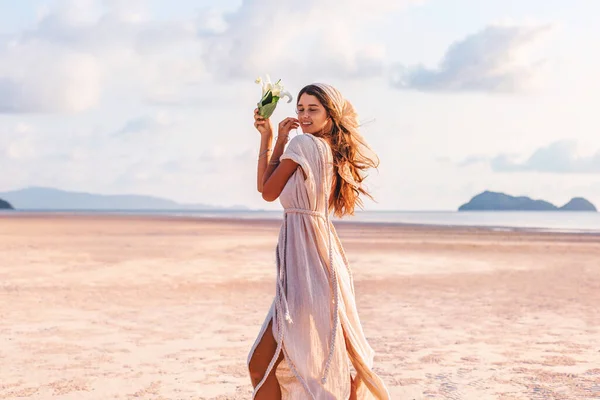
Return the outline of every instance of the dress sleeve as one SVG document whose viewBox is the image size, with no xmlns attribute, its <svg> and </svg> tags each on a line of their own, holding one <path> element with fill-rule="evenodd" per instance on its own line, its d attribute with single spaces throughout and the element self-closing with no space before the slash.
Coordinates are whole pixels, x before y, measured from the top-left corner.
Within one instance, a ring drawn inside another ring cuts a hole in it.
<svg viewBox="0 0 600 400">
<path fill-rule="evenodd" d="M 312 180 L 313 174 L 312 168 L 310 160 L 314 158 L 313 152 L 317 151 L 313 142 L 306 134 L 297 135 L 291 140 L 281 156 L 279 160 L 290 159 L 297 163 L 303 170 L 306 176 L 306 180 Z"/>
</svg>

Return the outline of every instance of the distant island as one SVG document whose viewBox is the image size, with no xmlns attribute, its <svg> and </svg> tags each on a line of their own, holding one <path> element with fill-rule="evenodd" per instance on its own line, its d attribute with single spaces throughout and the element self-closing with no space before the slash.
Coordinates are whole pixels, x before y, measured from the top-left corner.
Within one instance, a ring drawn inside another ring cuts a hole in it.
<svg viewBox="0 0 600 400">
<path fill-rule="evenodd" d="M 14 209 L 10 203 L 4 200 L 0 199 L 0 209 L 6 209 L 10 210 Z"/>
<path fill-rule="evenodd" d="M 31 187 L 8 192 L 0 193 L 0 197 L 7 201 L 19 210 L 225 210 L 229 209 L 238 210 L 244 210 L 244 206 L 222 207 L 201 204 L 182 204 L 169 199 L 151 196 L 130 194 L 114 195 L 106 195 L 81 192 L 67 191 L 58 189 L 41 187 Z"/>
<path fill-rule="evenodd" d="M 596 207 L 586 199 L 579 197 L 572 198 L 569 202 L 561 207 L 559 207 L 549 202 L 542 200 L 535 200 L 525 196 L 514 197 L 503 193 L 487 191 L 485 191 L 473 197 L 468 203 L 459 206 L 458 211 L 580 211 L 597 212 Z"/>
</svg>

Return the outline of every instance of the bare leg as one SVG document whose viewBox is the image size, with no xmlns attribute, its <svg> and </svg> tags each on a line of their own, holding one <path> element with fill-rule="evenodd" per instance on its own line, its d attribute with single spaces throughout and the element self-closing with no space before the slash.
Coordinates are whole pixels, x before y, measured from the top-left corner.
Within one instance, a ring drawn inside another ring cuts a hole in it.
<svg viewBox="0 0 600 400">
<path fill-rule="evenodd" d="M 351 388 L 349 400 L 357 400 L 356 384 L 351 375 Z"/>
<path fill-rule="evenodd" d="M 255 388 L 261 380 L 262 380 L 276 350 L 277 344 L 272 332 L 272 320 L 270 321 L 264 333 L 262 338 L 256 348 L 249 363 L 249 371 L 253 387 Z M 274 400 L 281 399 L 281 390 L 275 374 L 278 364 L 283 360 L 283 352 L 281 352 L 269 375 L 257 393 L 255 399 L 258 400 Z"/>
</svg>

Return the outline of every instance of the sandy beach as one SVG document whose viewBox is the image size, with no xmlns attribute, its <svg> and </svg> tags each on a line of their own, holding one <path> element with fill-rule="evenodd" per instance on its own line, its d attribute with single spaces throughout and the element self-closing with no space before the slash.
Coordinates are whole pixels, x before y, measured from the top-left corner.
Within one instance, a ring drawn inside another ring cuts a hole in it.
<svg viewBox="0 0 600 400">
<path fill-rule="evenodd" d="M 78 400 L 141 399 L 248 399 L 252 391 L 245 360 L 274 295 L 274 253 L 280 221 L 214 220 L 119 216 L 0 215 L 0 399 L 51 399 Z M 600 236 L 587 235 L 488 231 L 483 229 L 392 226 L 371 224 L 335 223 L 354 271 L 359 310 L 367 337 L 376 352 L 375 367 L 389 387 L 393 399 L 600 399 Z"/>
</svg>

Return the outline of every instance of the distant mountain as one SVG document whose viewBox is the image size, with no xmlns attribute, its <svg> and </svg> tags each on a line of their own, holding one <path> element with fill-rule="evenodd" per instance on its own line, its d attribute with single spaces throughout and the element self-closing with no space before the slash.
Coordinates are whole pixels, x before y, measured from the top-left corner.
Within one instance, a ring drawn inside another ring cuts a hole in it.
<svg viewBox="0 0 600 400">
<path fill-rule="evenodd" d="M 468 203 L 459 206 L 459 211 L 597 211 L 596 207 L 591 203 L 585 199 L 579 197 L 571 199 L 568 203 L 561 207 L 558 207 L 551 203 L 541 200 L 534 200 L 528 197 L 522 196 L 516 197 L 497 192 L 485 191 L 473 197 Z"/>
<path fill-rule="evenodd" d="M 14 209 L 10 203 L 4 200 L 0 199 L 0 209 Z"/>
<path fill-rule="evenodd" d="M 1 193 L 0 196 L 10 202 L 16 209 L 25 210 L 148 210 L 191 210 L 244 209 L 244 207 L 221 207 L 202 204 L 183 204 L 167 199 L 158 197 L 141 195 L 105 195 L 81 192 L 66 191 L 52 188 L 36 187 L 30 187 L 23 189 Z"/>
<path fill-rule="evenodd" d="M 577 197 L 572 199 L 566 204 L 559 209 L 569 211 L 597 211 L 596 207 L 592 203 L 585 199 L 580 197 Z"/>
</svg>

